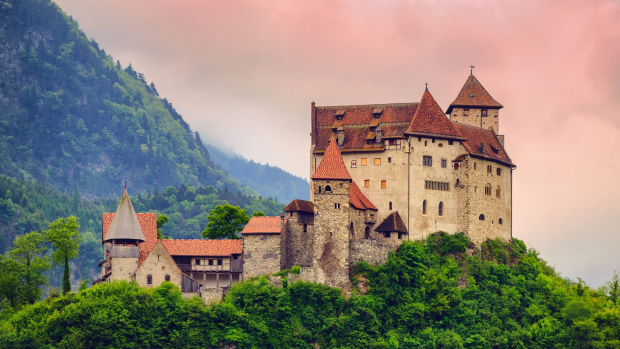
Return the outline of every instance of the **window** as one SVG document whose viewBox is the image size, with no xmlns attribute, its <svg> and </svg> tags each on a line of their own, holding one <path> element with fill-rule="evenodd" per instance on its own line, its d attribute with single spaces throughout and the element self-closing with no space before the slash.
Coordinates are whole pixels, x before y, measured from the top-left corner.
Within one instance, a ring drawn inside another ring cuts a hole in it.
<svg viewBox="0 0 620 349">
<path fill-rule="evenodd" d="M 469 109 L 464 109 L 463 112 L 463 116 L 467 117 L 468 115 L 469 117 Z"/>
<path fill-rule="evenodd" d="M 391 233 L 389 232 L 385 232 L 384 235 L 384 237 L 389 239 L 391 237 Z"/>
<path fill-rule="evenodd" d="M 384 189 L 386 188 L 386 180 L 382 180 L 381 183 L 381 188 Z"/>
<path fill-rule="evenodd" d="M 336 203 L 334 204 L 335 208 L 335 209 L 339 209 L 340 207 L 340 203 Z"/>
<path fill-rule="evenodd" d="M 477 186 L 475 186 L 474 189 L 474 193 L 477 193 Z"/>
<path fill-rule="evenodd" d="M 201 260 L 200 259 L 196 259 L 195 261 L 195 265 L 200 265 L 201 264 Z"/>
<path fill-rule="evenodd" d="M 325 193 L 331 193 L 331 188 L 328 184 L 325 188 Z"/>
<path fill-rule="evenodd" d="M 438 214 L 439 216 L 443 216 L 443 202 L 440 202 L 439 205 L 438 210 Z"/>
<path fill-rule="evenodd" d="M 389 210 L 392 210 L 392 202 L 389 202 Z"/>
<path fill-rule="evenodd" d="M 425 215 L 426 215 L 427 205 L 427 201 L 425 200 L 423 201 L 422 214 Z"/>
<path fill-rule="evenodd" d="M 319 186 L 318 190 L 318 194 L 319 193 L 323 192 L 321 190 L 321 186 Z"/>
<path fill-rule="evenodd" d="M 214 261 L 211 259 L 208 260 L 208 265 L 214 265 Z"/>
<path fill-rule="evenodd" d="M 458 170 L 460 167 L 460 163 L 453 163 L 452 166 L 452 168 Z"/>
<path fill-rule="evenodd" d="M 496 170 L 496 174 L 499 176 L 501 176 L 501 168 L 498 167 Z"/>
<path fill-rule="evenodd" d="M 482 117 L 487 117 L 488 115 L 488 110 L 484 109 L 482 111 Z"/>
<path fill-rule="evenodd" d="M 367 164 L 367 158 L 361 158 L 361 166 L 366 166 Z"/>
<path fill-rule="evenodd" d="M 303 224 L 303 232 L 307 232 L 307 224 Z"/>
<path fill-rule="evenodd" d="M 491 195 L 491 193 L 492 189 L 490 184 L 487 184 L 485 187 L 485 195 Z"/>
<path fill-rule="evenodd" d="M 430 156 L 423 156 L 423 166 L 425 166 L 432 167 L 432 157 Z"/>
<path fill-rule="evenodd" d="M 165 281 L 168 281 L 169 283 L 170 279 L 170 275 L 165 275 Z"/>
<path fill-rule="evenodd" d="M 374 165 L 381 165 L 381 158 L 375 158 L 374 161 Z"/>
<path fill-rule="evenodd" d="M 496 197 L 499 198 L 501 197 L 501 190 L 499 186 L 498 186 L 496 190 Z"/>
<path fill-rule="evenodd" d="M 397 139 L 389 139 L 391 140 L 386 140 L 385 145 L 386 145 L 386 149 L 400 149 L 401 147 L 401 140 Z"/>
<path fill-rule="evenodd" d="M 152 284 L 152 275 L 147 275 L 147 284 L 150 285 Z"/>
<path fill-rule="evenodd" d="M 339 183 L 339 187 L 342 188 L 343 188 L 343 183 Z"/>
<path fill-rule="evenodd" d="M 473 167 L 475 171 L 477 169 L 477 165 L 475 162 Z"/>
<path fill-rule="evenodd" d="M 425 139 L 424 144 L 426 147 L 427 145 L 427 141 Z"/>
<path fill-rule="evenodd" d="M 448 182 L 444 182 L 432 181 L 426 180 L 425 183 L 425 189 L 437 190 L 448 191 L 450 186 Z"/>
<path fill-rule="evenodd" d="M 492 173 L 492 167 L 491 165 L 487 165 L 487 173 Z"/>
<path fill-rule="evenodd" d="M 351 168 L 355 168 L 357 167 L 357 163 L 356 160 L 352 160 L 351 163 Z"/>
<path fill-rule="evenodd" d="M 388 163 L 391 163 L 392 161 L 391 157 L 388 157 Z"/>
<path fill-rule="evenodd" d="M 418 137 L 418 142 L 421 142 L 422 138 L 420 137 Z"/>
<path fill-rule="evenodd" d="M 498 222 L 501 226 L 503 224 L 503 220 L 501 217 L 498 221 Z"/>
<path fill-rule="evenodd" d="M 364 180 L 364 186 L 365 188 L 369 188 L 369 185 L 370 181 L 368 180 Z"/>
<path fill-rule="evenodd" d="M 290 212 L 290 217 L 293 217 L 293 211 Z"/>
<path fill-rule="evenodd" d="M 453 145 L 453 140 L 449 140 L 448 143 L 449 145 Z"/>
<path fill-rule="evenodd" d="M 217 261 L 217 265 L 220 266 L 223 264 L 223 260 L 222 259 L 218 259 Z"/>
<path fill-rule="evenodd" d="M 441 167 L 443 168 L 447 168 L 447 159 L 441 159 Z"/>
<path fill-rule="evenodd" d="M 479 216 L 479 220 L 480 220 L 484 221 L 485 219 L 485 218 L 484 214 L 480 214 Z"/>
<path fill-rule="evenodd" d="M 438 146 L 439 148 L 443 147 L 443 143 L 439 143 Z"/>
<path fill-rule="evenodd" d="M 435 138 L 433 138 L 432 141 L 432 143 L 435 143 Z"/>
</svg>

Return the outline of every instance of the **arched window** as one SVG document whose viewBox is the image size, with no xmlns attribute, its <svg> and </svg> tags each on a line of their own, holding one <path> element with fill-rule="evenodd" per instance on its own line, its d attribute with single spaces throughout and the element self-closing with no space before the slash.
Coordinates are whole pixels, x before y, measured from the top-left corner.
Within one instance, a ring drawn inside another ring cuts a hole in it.
<svg viewBox="0 0 620 349">
<path fill-rule="evenodd" d="M 423 202 L 422 213 L 425 215 L 427 212 L 427 202 L 425 199 Z"/>
<path fill-rule="evenodd" d="M 303 232 L 307 232 L 307 224 L 303 224 Z"/>
<path fill-rule="evenodd" d="M 501 197 L 501 190 L 499 186 L 497 186 L 496 191 L 496 197 L 499 198 Z"/>
<path fill-rule="evenodd" d="M 484 214 L 480 214 L 479 216 L 479 220 L 483 220 L 481 221 L 485 220 L 485 218 Z"/>
<path fill-rule="evenodd" d="M 443 202 L 440 202 L 439 205 L 438 210 L 438 214 L 439 216 L 443 216 Z"/>
<path fill-rule="evenodd" d="M 498 222 L 501 226 L 503 224 L 503 220 L 501 217 L 498 221 Z"/>
<path fill-rule="evenodd" d="M 485 187 L 485 195 L 491 195 L 492 188 L 490 184 L 487 184 Z"/>
<path fill-rule="evenodd" d="M 389 210 L 392 210 L 392 202 L 389 202 Z"/>
<path fill-rule="evenodd" d="M 370 227 L 367 226 L 365 229 L 365 231 L 364 238 L 366 239 L 370 239 Z"/>
<path fill-rule="evenodd" d="M 170 275 L 165 275 L 165 281 L 170 281 Z"/>
<path fill-rule="evenodd" d="M 152 275 L 147 275 L 147 284 L 150 285 L 152 284 Z"/>
<path fill-rule="evenodd" d="M 325 193 L 331 192 L 331 188 L 328 184 L 325 188 Z"/>
</svg>

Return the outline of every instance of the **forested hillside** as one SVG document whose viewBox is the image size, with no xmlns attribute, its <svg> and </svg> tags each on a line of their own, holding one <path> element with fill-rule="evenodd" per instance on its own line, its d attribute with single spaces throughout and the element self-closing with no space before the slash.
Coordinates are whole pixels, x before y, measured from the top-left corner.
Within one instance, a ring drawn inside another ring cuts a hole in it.
<svg viewBox="0 0 620 349">
<path fill-rule="evenodd" d="M 448 235 L 441 233 L 432 235 L 425 241 L 406 241 L 396 253 L 391 254 L 386 265 L 375 267 L 363 263 L 356 268 L 352 279 L 357 288 L 349 298 L 340 290 L 313 283 L 284 281 L 282 288 L 274 287 L 263 277 L 235 284 L 223 302 L 205 306 L 200 299 L 183 300 L 180 290 L 170 283 L 151 289 L 123 282 L 104 284 L 62 297 L 55 295 L 41 302 L 19 309 L 5 309 L 0 315 L 0 346 L 15 348 L 82 348 L 103 347 L 126 348 L 352 348 L 435 348 L 448 349 L 471 348 L 483 349 L 586 348 L 620 348 L 620 286 L 616 277 L 599 290 L 592 290 L 583 283 L 563 279 L 531 250 L 518 240 L 506 244 L 499 241 L 488 241 L 479 249 L 466 249 L 472 243 L 462 234 Z"/>
<path fill-rule="evenodd" d="M 128 180 L 134 192 L 173 185 L 210 185 L 233 192 L 256 193 L 214 167 L 198 133 L 192 132 L 189 126 L 166 99 L 160 99 L 156 87 L 130 65 L 123 65 L 109 56 L 94 40 L 89 40 L 72 18 L 67 16 L 51 0 L 1 0 L 0 5 L 0 173 L 20 179 L 33 179 L 66 193 L 76 190 L 84 197 L 101 197 L 116 195 L 124 180 Z"/>
<path fill-rule="evenodd" d="M 229 155 L 211 145 L 206 146 L 216 167 L 221 169 L 243 184 L 248 186 L 257 191 L 260 195 L 275 198 L 280 202 L 286 204 L 295 199 L 309 200 L 309 183 L 302 178 L 293 175 L 275 166 L 265 165 L 249 160 L 237 155 Z"/>
</svg>

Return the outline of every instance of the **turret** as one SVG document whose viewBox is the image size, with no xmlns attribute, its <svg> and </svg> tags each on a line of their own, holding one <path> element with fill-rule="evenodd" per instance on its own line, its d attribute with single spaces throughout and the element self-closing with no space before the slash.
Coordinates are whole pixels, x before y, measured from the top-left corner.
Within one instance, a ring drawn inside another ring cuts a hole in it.
<svg viewBox="0 0 620 349">
<path fill-rule="evenodd" d="M 468 78 L 455 100 L 451 103 L 446 112 L 449 116 L 451 121 L 486 129 L 492 129 L 499 135 L 499 109 L 504 107 L 491 96 L 472 73 Z"/>
</svg>

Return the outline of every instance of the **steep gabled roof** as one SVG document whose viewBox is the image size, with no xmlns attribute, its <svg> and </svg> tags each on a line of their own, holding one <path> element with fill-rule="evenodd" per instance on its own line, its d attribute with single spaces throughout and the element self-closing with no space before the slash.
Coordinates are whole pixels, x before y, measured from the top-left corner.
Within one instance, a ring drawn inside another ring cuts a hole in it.
<svg viewBox="0 0 620 349">
<path fill-rule="evenodd" d="M 454 107 L 484 107 L 496 109 L 502 108 L 503 106 L 493 98 L 481 84 L 472 73 L 468 78 L 455 100 L 451 103 L 446 112 L 449 115 Z"/>
<path fill-rule="evenodd" d="M 250 221 L 246 225 L 240 234 L 279 234 L 283 231 L 283 226 L 286 226 L 287 220 L 285 217 L 283 225 L 281 217 L 273 217 L 261 216 L 259 217 L 251 217 Z"/>
<path fill-rule="evenodd" d="M 432 96 L 428 90 L 423 93 L 422 99 L 408 128 L 405 134 L 422 136 L 441 137 L 451 139 L 461 139 L 463 138 L 454 127 L 450 121 L 443 112 L 441 108 Z"/>
<path fill-rule="evenodd" d="M 336 141 L 335 138 L 332 138 L 317 169 L 311 178 L 313 179 L 336 180 L 352 180 L 350 175 L 345 165 Z"/>
<path fill-rule="evenodd" d="M 289 203 L 285 208 L 284 211 L 287 212 L 296 212 L 300 211 L 303 212 L 314 213 L 314 207 L 313 203 L 314 202 L 297 199 L 295 199 Z"/>
<path fill-rule="evenodd" d="M 393 232 L 408 233 L 405 225 L 402 219 L 397 211 L 395 211 L 388 215 L 384 220 L 374 231 L 381 232 Z"/>
<path fill-rule="evenodd" d="M 214 256 L 221 257 L 230 256 L 233 254 L 242 254 L 242 240 L 238 239 L 230 240 L 213 240 L 191 239 L 163 239 L 159 240 L 171 256 Z"/>
<path fill-rule="evenodd" d="M 458 131 L 467 139 L 463 141 L 463 145 L 470 155 L 477 157 L 499 162 L 505 165 L 513 167 L 515 166 L 499 141 L 495 133 L 492 129 L 484 129 L 455 122 L 452 123 Z"/>
<path fill-rule="evenodd" d="M 136 215 L 142 231 L 146 240 L 139 245 L 140 251 L 140 257 L 139 264 L 141 264 L 148 254 L 156 244 L 157 240 L 157 213 L 137 213 Z M 103 213 L 102 218 L 102 240 L 105 240 L 107 234 L 116 213 Z"/>
<path fill-rule="evenodd" d="M 105 241 L 116 239 L 130 239 L 142 241 L 146 241 L 135 212 L 126 188 L 125 188 L 113 219 L 104 240 Z"/>
<path fill-rule="evenodd" d="M 372 210 L 376 211 L 378 210 L 367 197 L 363 195 L 363 194 L 355 182 L 351 182 L 350 189 L 350 204 L 355 208 L 361 210 Z"/>
</svg>

